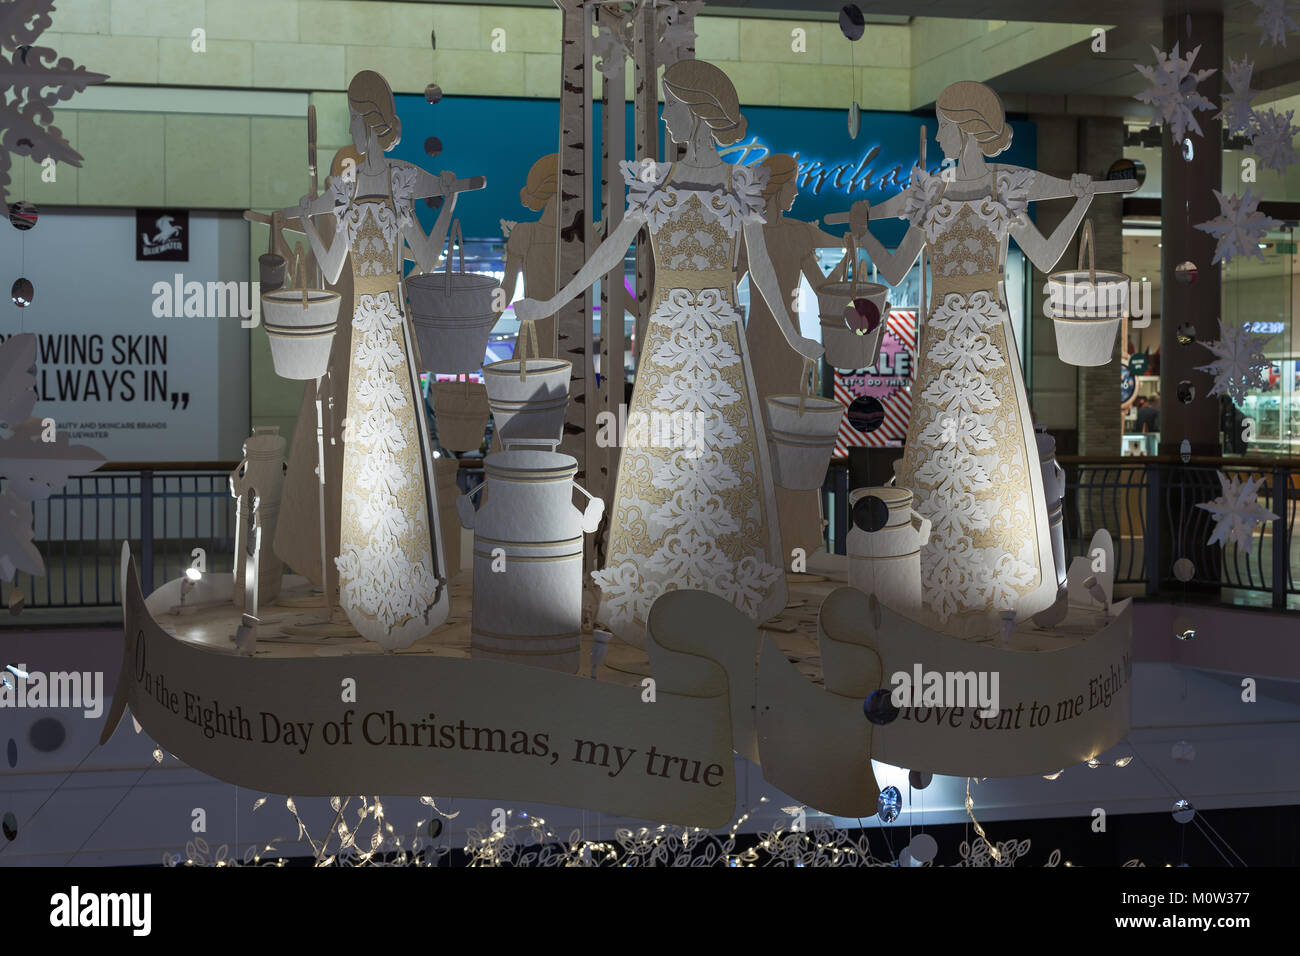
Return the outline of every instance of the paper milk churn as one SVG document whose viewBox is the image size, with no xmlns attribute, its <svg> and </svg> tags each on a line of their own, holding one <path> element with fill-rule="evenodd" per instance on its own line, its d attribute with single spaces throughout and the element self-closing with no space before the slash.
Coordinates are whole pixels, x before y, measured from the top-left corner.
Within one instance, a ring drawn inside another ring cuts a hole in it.
<svg viewBox="0 0 1300 956">
<path fill-rule="evenodd" d="M 261 531 L 257 581 L 259 605 L 269 603 L 277 597 L 281 584 L 283 564 L 273 550 L 278 513 L 286 468 L 285 458 L 286 439 L 279 435 L 279 426 L 254 426 L 253 435 L 244 442 L 245 459 L 229 476 L 231 494 L 238 500 L 237 509 L 233 604 L 243 610 L 245 597 L 245 568 L 249 557 L 246 536 L 249 530 L 249 515 L 246 510 L 252 507 L 251 493 L 257 496 L 257 516 Z"/>
<path fill-rule="evenodd" d="M 1056 576 L 1059 586 L 1066 582 L 1067 570 L 1063 525 L 1063 499 L 1065 491 L 1065 471 L 1055 459 L 1055 440 L 1052 436 L 1040 431 L 1035 434 L 1046 501 Z"/>
<path fill-rule="evenodd" d="M 576 673 L 579 665 L 582 613 L 583 535 L 596 530 L 603 514 L 604 501 L 593 497 L 574 481 L 578 464 L 573 457 L 549 451 L 511 450 L 488 455 L 484 460 L 485 482 L 457 500 L 461 524 L 474 532 L 473 603 L 471 630 L 471 655 Z M 486 484 L 487 492 L 483 507 L 475 511 L 472 499 Z M 588 498 L 582 511 L 572 503 L 574 489 Z"/>
<path fill-rule="evenodd" d="M 928 542 L 932 523 L 913 509 L 913 493 L 908 489 L 896 487 L 868 487 L 851 491 L 848 499 L 853 525 L 847 536 L 850 586 L 869 594 L 874 593 L 883 604 L 902 613 L 919 612 L 922 602 L 919 549 Z"/>
</svg>

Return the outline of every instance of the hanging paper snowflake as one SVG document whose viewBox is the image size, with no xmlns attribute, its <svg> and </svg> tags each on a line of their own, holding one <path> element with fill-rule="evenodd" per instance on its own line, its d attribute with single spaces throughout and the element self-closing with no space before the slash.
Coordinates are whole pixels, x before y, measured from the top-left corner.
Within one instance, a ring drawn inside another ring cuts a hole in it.
<svg viewBox="0 0 1300 956">
<path fill-rule="evenodd" d="M 1214 104 L 1196 90 L 1197 84 L 1213 74 L 1215 69 L 1191 70 L 1201 46 L 1196 47 L 1184 58 L 1180 56 L 1179 45 L 1175 44 L 1171 55 L 1152 47 L 1158 61 L 1155 67 L 1140 65 L 1134 66 L 1150 84 L 1149 88 L 1136 95 L 1138 101 L 1154 105 L 1169 128 L 1176 143 L 1181 143 L 1189 129 L 1201 136 L 1202 131 L 1194 116 L 1195 111 L 1214 109 Z M 1156 120 L 1149 125 L 1158 125 Z"/>
<path fill-rule="evenodd" d="M 1220 339 L 1203 344 L 1216 356 L 1214 362 L 1197 368 L 1214 376 L 1215 382 L 1208 395 L 1227 394 L 1238 407 L 1243 403 L 1247 390 L 1261 386 L 1263 372 L 1272 364 L 1262 353 L 1263 346 L 1272 335 L 1257 335 L 1250 331 L 1244 323 L 1228 327 L 1219 319 Z"/>
<path fill-rule="evenodd" d="M 1215 118 L 1222 120 L 1226 130 L 1231 133 L 1243 133 L 1248 131 L 1253 116 L 1252 101 L 1259 92 L 1250 88 L 1253 71 L 1253 62 L 1248 58 L 1244 58 L 1240 61 L 1231 61 L 1226 76 L 1232 92 L 1223 93 L 1221 111 Z"/>
<path fill-rule="evenodd" d="M 1261 12 L 1255 23 L 1262 29 L 1260 42 L 1262 46 L 1266 39 L 1271 39 L 1274 46 L 1279 45 L 1286 46 L 1286 35 L 1288 31 L 1300 28 L 1296 21 L 1290 16 L 1288 8 L 1293 7 L 1287 0 L 1252 0 L 1255 6 L 1260 8 Z"/>
<path fill-rule="evenodd" d="M 1262 165 L 1279 173 L 1285 173 L 1286 167 L 1297 161 L 1294 139 L 1300 132 L 1300 128 L 1292 124 L 1294 110 L 1289 110 L 1284 113 L 1272 108 L 1261 111 L 1252 111 L 1250 132 L 1251 138 L 1251 152 L 1255 154 Z"/>
<path fill-rule="evenodd" d="M 1220 205 L 1220 216 L 1194 227 L 1215 237 L 1217 242 L 1213 264 L 1237 257 L 1249 255 L 1264 260 L 1259 245 L 1268 230 L 1281 227 L 1281 221 L 1268 217 L 1256 209 L 1259 199 L 1253 196 L 1248 186 L 1243 197 L 1227 196 L 1215 189 L 1214 194 Z"/>
<path fill-rule="evenodd" d="M 1279 516 L 1261 507 L 1258 501 L 1260 478 L 1251 478 L 1241 481 L 1235 476 L 1230 479 L 1221 470 L 1218 474 L 1222 490 L 1221 496 L 1206 504 L 1195 505 L 1213 514 L 1215 528 L 1207 544 L 1219 543 L 1224 546 L 1231 542 L 1248 551 L 1253 549 L 1254 528 L 1263 522 L 1277 520 Z"/>
<path fill-rule="evenodd" d="M 0 55 L 0 131 L 0 201 L 7 203 L 11 155 L 30 156 L 39 161 L 49 158 L 80 167 L 83 158 L 68 143 L 53 122 L 52 107 L 90 85 L 104 82 L 108 76 L 89 72 L 51 49 L 32 45 L 44 30 L 50 27 L 54 0 L 11 0 L 0 5 L 0 46 L 11 53 L 8 62 Z"/>
</svg>

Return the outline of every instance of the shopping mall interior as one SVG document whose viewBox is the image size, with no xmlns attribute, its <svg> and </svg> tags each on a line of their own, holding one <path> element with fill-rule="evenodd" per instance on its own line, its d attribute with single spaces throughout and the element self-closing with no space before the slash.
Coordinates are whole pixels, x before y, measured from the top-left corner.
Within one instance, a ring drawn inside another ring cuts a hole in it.
<svg viewBox="0 0 1300 956">
<path fill-rule="evenodd" d="M 0 867 L 243 865 L 823 865 L 830 857 L 881 866 L 1293 866 L 1300 863 L 1300 253 L 1299 13 L 1283 0 L 805 0 L 8 0 L 0 9 L 4 103 L 0 179 L 12 225 L 0 235 L 14 300 L 0 308 L 4 587 Z M 891 672 L 1001 674 L 1002 716 L 957 720 L 953 700 L 887 698 Z M 673 756 L 627 785 L 617 736 Z M 697 450 L 678 454 L 657 430 L 671 416 Z"/>
</svg>

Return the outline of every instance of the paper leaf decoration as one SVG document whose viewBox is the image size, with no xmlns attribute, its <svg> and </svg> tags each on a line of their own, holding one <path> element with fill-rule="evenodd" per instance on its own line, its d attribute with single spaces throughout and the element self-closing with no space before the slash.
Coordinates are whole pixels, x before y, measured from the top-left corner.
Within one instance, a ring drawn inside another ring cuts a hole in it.
<svg viewBox="0 0 1300 956">
<path fill-rule="evenodd" d="M 658 8 L 656 12 L 656 30 L 657 34 L 656 61 L 666 66 L 681 60 L 685 51 L 695 39 L 697 34 L 693 26 L 695 14 L 704 6 L 703 0 L 678 0 L 673 4 Z"/>
<path fill-rule="evenodd" d="M 1295 110 L 1288 110 L 1284 113 L 1272 108 L 1261 111 L 1252 111 L 1250 128 L 1251 140 L 1251 152 L 1258 157 L 1260 164 L 1279 173 L 1285 173 L 1287 166 L 1296 162 L 1297 158 L 1294 141 L 1300 129 L 1292 123 Z"/>
<path fill-rule="evenodd" d="M 42 556 L 33 543 L 33 516 L 30 502 L 9 491 L 0 494 L 0 579 L 11 581 L 18 570 L 36 576 L 44 576 L 45 569 Z"/>
<path fill-rule="evenodd" d="M 28 333 L 12 336 L 0 346 L 0 423 L 12 426 L 26 421 L 31 415 L 37 399 L 35 388 L 35 365 L 37 342 L 36 334 Z"/>
<path fill-rule="evenodd" d="M 1259 387 L 1263 371 L 1271 364 L 1262 351 L 1264 343 L 1272 336 L 1253 334 L 1242 324 L 1227 327 L 1220 319 L 1220 340 L 1203 343 L 1216 357 L 1212 363 L 1197 368 L 1214 376 L 1215 382 L 1207 395 L 1212 396 L 1217 394 L 1228 395 L 1239 407 L 1243 402 L 1248 389 Z"/>
<path fill-rule="evenodd" d="M 1175 44 L 1171 55 L 1152 47 L 1157 59 L 1157 66 L 1134 65 L 1151 86 L 1135 96 L 1136 100 L 1155 106 L 1177 144 L 1185 138 L 1189 129 L 1199 135 L 1203 135 L 1193 113 L 1213 109 L 1215 105 L 1196 90 L 1197 84 L 1213 74 L 1215 69 L 1192 70 L 1200 45 L 1193 49 L 1185 58 L 1180 56 L 1179 45 Z M 1154 120 L 1150 125 L 1159 125 Z"/>
<path fill-rule="evenodd" d="M 1249 255 L 1264 260 L 1259 245 L 1269 229 L 1274 229 L 1282 226 L 1282 222 L 1257 211 L 1258 200 L 1247 187 L 1244 196 L 1228 195 L 1213 190 L 1220 206 L 1220 215 L 1204 223 L 1199 224 L 1194 227 L 1215 237 L 1217 241 L 1213 264 L 1237 257 Z"/>
<path fill-rule="evenodd" d="M 30 156 L 39 161 L 49 158 L 80 167 L 83 159 L 69 144 L 58 127 L 54 126 L 52 107 L 84 90 L 88 85 L 102 83 L 109 78 L 104 74 L 92 73 L 51 49 L 31 45 L 50 24 L 54 0 L 12 0 L 0 6 L 0 46 L 11 53 L 7 60 L 0 54 L 0 176 L 0 199 L 7 203 L 11 155 Z"/>
<path fill-rule="evenodd" d="M 1253 550 L 1254 527 L 1266 521 L 1278 520 L 1278 516 L 1264 509 L 1258 502 L 1260 478 L 1251 478 L 1241 481 L 1235 476 L 1228 478 L 1221 470 L 1218 474 L 1222 490 L 1221 495 L 1213 501 L 1195 505 L 1213 514 L 1214 530 L 1207 544 L 1219 543 L 1225 547 L 1230 542 L 1247 551 Z"/>
<path fill-rule="evenodd" d="M 1241 61 L 1230 60 L 1226 76 L 1232 91 L 1222 95 L 1221 112 L 1215 117 L 1221 119 L 1226 130 L 1231 133 L 1246 133 L 1250 128 L 1253 116 L 1252 102 L 1259 92 L 1250 88 L 1253 71 L 1253 62 L 1248 58 L 1243 57 Z"/>
<path fill-rule="evenodd" d="M 1271 39 L 1274 46 L 1281 45 L 1286 47 L 1286 35 L 1289 30 L 1296 30 L 1300 26 L 1288 13 L 1293 7 L 1289 0 L 1251 0 L 1261 11 L 1255 23 L 1261 28 L 1260 44 L 1263 45 L 1266 39 Z"/>
</svg>

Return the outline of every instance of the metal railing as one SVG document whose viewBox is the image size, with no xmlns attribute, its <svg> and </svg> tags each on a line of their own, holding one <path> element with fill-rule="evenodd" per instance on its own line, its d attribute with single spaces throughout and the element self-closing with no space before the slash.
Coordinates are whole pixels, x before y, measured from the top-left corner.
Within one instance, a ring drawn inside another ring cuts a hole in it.
<svg viewBox="0 0 1300 956">
<path fill-rule="evenodd" d="M 1233 589 L 1270 596 L 1273 607 L 1286 608 L 1288 596 L 1299 594 L 1300 543 L 1293 532 L 1300 503 L 1300 462 L 1241 459 L 1201 460 L 1191 464 L 1161 457 L 1062 458 L 1068 479 L 1063 512 L 1068 556 L 1084 555 L 1096 530 L 1107 529 L 1115 546 L 1115 583 L 1143 586 L 1146 594 Z M 228 476 L 237 462 L 187 465 L 107 465 L 95 474 L 70 479 L 62 491 L 34 504 L 35 544 L 46 560 L 46 575 L 37 579 L 20 572 L 17 583 L 29 608 L 105 607 L 120 604 L 119 572 L 121 543 L 128 540 L 137 559 L 146 592 L 177 576 L 191 563 L 193 548 L 204 548 L 209 571 L 230 571 L 233 565 L 236 503 L 229 493 Z M 1250 546 L 1208 544 L 1215 524 L 1210 512 L 1198 507 L 1220 496 L 1219 471 L 1233 478 L 1258 480 L 1257 504 L 1279 517 L 1254 527 Z M 828 550 L 843 555 L 851 522 L 848 510 L 849 468 L 833 462 L 823 486 Z M 464 460 L 461 480 L 470 482 L 481 462 Z"/>
<path fill-rule="evenodd" d="M 47 499 L 32 503 L 35 523 L 34 543 L 45 559 L 46 573 L 42 578 L 20 573 L 16 582 L 29 608 L 72 608 L 113 606 L 120 603 L 120 548 L 127 540 L 137 561 L 145 594 L 189 567 L 195 547 L 206 551 L 206 567 L 212 571 L 230 571 L 233 565 L 236 504 L 229 491 L 228 475 L 239 463 L 157 464 L 107 464 L 94 474 L 70 478 L 64 488 Z"/>
<path fill-rule="evenodd" d="M 1269 595 L 1272 607 L 1286 608 L 1288 596 L 1299 594 L 1300 543 L 1294 534 L 1296 514 L 1300 506 L 1300 462 L 1265 459 L 1202 459 L 1186 465 L 1174 457 L 1061 457 L 1067 477 L 1063 514 L 1067 559 L 1085 554 L 1096 530 L 1108 530 L 1115 548 L 1115 583 L 1143 586 L 1146 595 L 1194 591 L 1204 594 L 1222 588 Z M 1214 528 L 1214 514 L 1196 505 L 1209 503 L 1223 494 L 1218 473 L 1242 481 L 1258 481 L 1257 505 L 1278 517 L 1254 526 L 1249 549 L 1234 542 L 1209 544 Z M 833 463 L 823 488 L 826 506 L 828 550 L 844 554 L 850 519 L 847 507 L 848 467 Z"/>
</svg>

